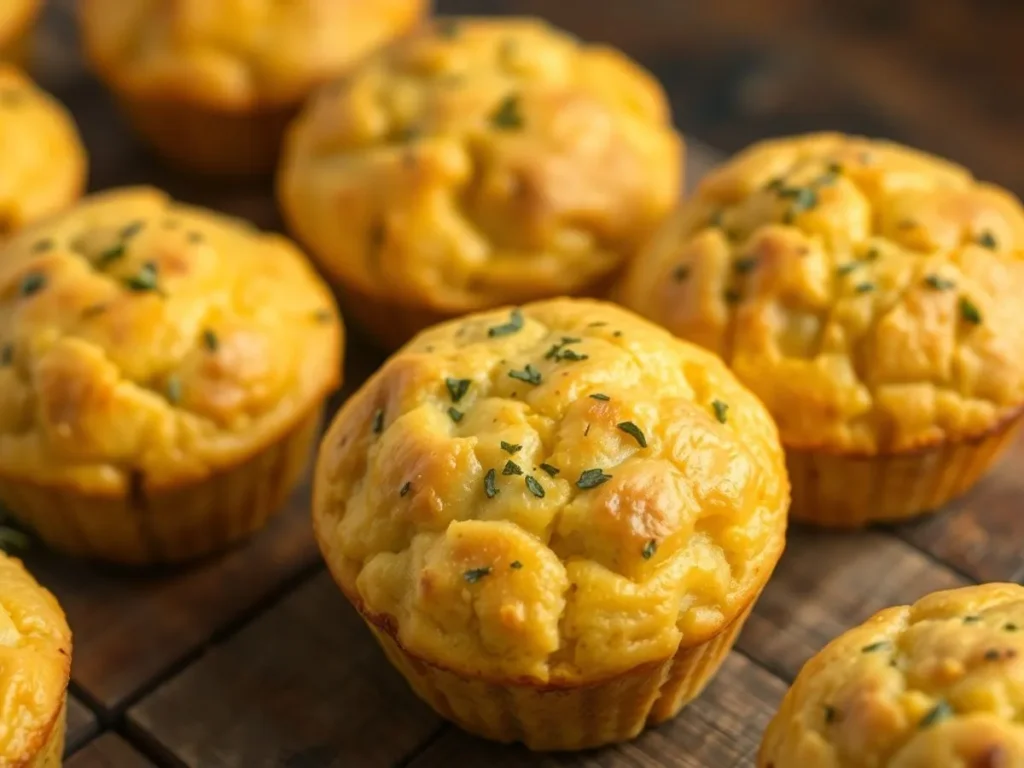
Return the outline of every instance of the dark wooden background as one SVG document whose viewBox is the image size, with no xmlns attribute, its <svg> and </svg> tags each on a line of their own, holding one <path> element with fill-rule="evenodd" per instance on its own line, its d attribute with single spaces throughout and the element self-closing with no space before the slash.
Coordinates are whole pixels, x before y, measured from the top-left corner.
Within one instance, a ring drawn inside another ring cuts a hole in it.
<svg viewBox="0 0 1024 768">
<path fill-rule="evenodd" d="M 188 568 L 142 573 L 73 563 L 36 549 L 27 555 L 28 566 L 60 597 L 75 633 L 67 766 L 74 768 L 168 765 L 258 768 L 513 766 L 562 766 L 727 768 L 752 765 L 762 729 L 803 661 L 840 631 L 886 605 L 909 602 L 929 591 L 975 581 L 1024 579 L 1019 542 L 1024 541 L 1024 441 L 1019 441 L 998 469 L 966 498 L 940 514 L 911 525 L 846 536 L 794 529 L 787 553 L 724 668 L 703 697 L 675 720 L 624 746 L 577 756 L 538 758 L 518 749 L 485 744 L 444 723 L 410 694 L 324 572 L 310 533 L 307 486 L 294 495 L 284 513 L 245 546 Z M 1017 137 L 1023 127 L 1024 5 L 1017 0 L 606 0 L 440 0 L 441 10 L 455 12 L 523 12 L 540 14 L 584 37 L 619 44 L 658 74 L 670 92 L 678 123 L 691 139 L 690 182 L 724 155 L 761 136 L 829 127 L 891 137 L 948 155 L 1019 192 L 1024 191 L 1024 150 Z M 74 0 L 51 0 L 38 40 L 34 74 L 74 110 L 93 158 L 92 188 L 139 182 L 155 183 L 181 198 L 247 217 L 266 227 L 279 226 L 268 182 L 226 183 L 188 177 L 157 164 L 124 127 L 103 89 L 81 68 L 70 10 Z M 380 355 L 357 342 L 348 357 L 345 396 L 379 363 Z"/>
</svg>

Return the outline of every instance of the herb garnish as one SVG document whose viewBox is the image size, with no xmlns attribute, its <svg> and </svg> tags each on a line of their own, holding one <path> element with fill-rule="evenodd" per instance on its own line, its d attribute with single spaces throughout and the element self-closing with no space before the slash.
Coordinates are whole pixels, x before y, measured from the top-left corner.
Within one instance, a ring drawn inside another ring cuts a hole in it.
<svg viewBox="0 0 1024 768">
<path fill-rule="evenodd" d="M 399 493 L 400 497 L 405 497 L 410 491 L 412 486 L 411 481 L 407 481 L 401 488 Z"/>
<path fill-rule="evenodd" d="M 515 560 L 510 564 L 510 568 L 515 569 L 517 570 L 522 568 L 523 566 L 521 562 L 517 560 Z"/>
<path fill-rule="evenodd" d="M 463 413 L 454 407 L 449 407 L 447 413 L 454 423 L 459 423 L 462 419 L 464 415 Z"/>
<path fill-rule="evenodd" d="M 678 265 L 673 269 L 672 276 L 676 282 L 683 282 L 690 276 L 691 270 L 689 265 Z"/>
<path fill-rule="evenodd" d="M 618 429 L 634 438 L 641 448 L 647 448 L 647 442 L 645 436 L 639 427 L 634 423 L 629 421 L 619 423 L 616 425 Z"/>
<path fill-rule="evenodd" d="M 514 94 L 507 95 L 494 111 L 490 114 L 490 121 L 495 128 L 502 130 L 516 130 L 523 127 L 524 120 L 520 110 L 520 101 L 518 96 Z"/>
<path fill-rule="evenodd" d="M 120 233 L 121 238 L 126 240 L 132 238 L 143 229 L 145 222 L 141 220 L 136 220 L 123 227 Z"/>
<path fill-rule="evenodd" d="M 545 359 L 554 359 L 556 362 L 564 360 L 575 361 L 580 361 L 588 359 L 588 355 L 579 353 L 567 348 L 568 345 L 581 342 L 581 338 L 562 337 L 561 341 L 551 347 L 545 355 Z"/>
<path fill-rule="evenodd" d="M 961 316 L 965 322 L 977 325 L 982 322 L 981 314 L 978 308 L 971 300 L 966 297 L 961 297 L 959 301 L 959 308 Z"/>
<path fill-rule="evenodd" d="M 490 566 L 485 566 L 479 568 L 471 569 L 464 572 L 463 576 L 466 582 L 471 584 L 475 584 L 482 578 L 489 575 L 492 570 Z"/>
<path fill-rule="evenodd" d="M 967 615 L 963 617 L 962 622 L 965 624 L 969 624 L 976 623 L 981 621 L 981 615 Z"/>
<path fill-rule="evenodd" d="M 589 396 L 590 398 L 601 401 L 609 401 L 610 397 L 602 393 L 594 393 Z"/>
<path fill-rule="evenodd" d="M 43 289 L 46 284 L 46 275 L 41 272 L 31 272 L 22 279 L 20 287 L 20 294 L 24 297 L 28 297 L 33 295 Z"/>
<path fill-rule="evenodd" d="M 954 715 L 954 711 L 950 705 L 944 700 L 940 700 L 918 723 L 918 727 L 922 729 L 927 728 L 937 723 Z"/>
<path fill-rule="evenodd" d="M 835 721 L 837 713 L 835 708 L 828 705 L 824 705 L 824 718 L 826 723 L 829 724 L 833 723 Z"/>
<path fill-rule="evenodd" d="M 97 264 L 99 267 L 103 268 L 118 260 L 124 256 L 126 252 L 126 246 L 123 242 L 115 245 L 101 252 L 98 257 Z"/>
<path fill-rule="evenodd" d="M 142 266 L 137 274 L 128 278 L 124 281 L 126 286 L 132 291 L 137 292 L 158 291 L 158 266 L 153 262 L 146 262 Z"/>
<path fill-rule="evenodd" d="M 872 643 L 861 648 L 861 653 L 870 653 L 889 648 L 891 644 L 887 641 L 877 641 L 879 642 Z"/>
<path fill-rule="evenodd" d="M 977 239 L 978 244 L 986 248 L 994 250 L 998 248 L 998 244 L 996 238 L 990 231 L 986 230 L 980 234 Z"/>
<path fill-rule="evenodd" d="M 492 467 L 486 474 L 484 480 L 484 488 L 487 498 L 494 498 L 500 491 L 495 487 L 496 477 L 496 471 Z"/>
<path fill-rule="evenodd" d="M 13 360 L 14 350 L 13 344 L 7 343 L 0 350 L 0 367 L 6 367 L 12 364 Z"/>
<path fill-rule="evenodd" d="M 1012 622 L 1007 622 L 1003 627 L 1004 631 L 1011 632 L 1015 632 L 1019 629 L 1018 625 Z"/>
<path fill-rule="evenodd" d="M 549 464 L 545 463 L 540 463 L 539 468 L 545 472 L 550 476 L 555 477 L 560 471 L 560 469 Z"/>
<path fill-rule="evenodd" d="M 720 400 L 716 399 L 712 401 L 712 407 L 718 421 L 723 424 L 727 423 L 728 409 L 728 404 Z"/>
<path fill-rule="evenodd" d="M 522 329 L 524 322 L 522 312 L 518 307 L 511 311 L 509 320 L 507 323 L 489 328 L 488 333 L 488 337 L 497 337 L 512 334 Z"/>
<path fill-rule="evenodd" d="M 593 488 L 598 486 L 609 480 L 612 476 L 604 473 L 600 468 L 584 470 L 576 483 L 577 487 L 584 490 Z"/>
<path fill-rule="evenodd" d="M 657 549 L 657 542 L 655 539 L 651 539 L 646 542 L 641 553 L 644 560 L 649 560 L 655 553 Z"/>
<path fill-rule="evenodd" d="M 507 373 L 511 378 L 535 385 L 541 384 L 541 374 L 528 363 L 522 371 L 512 369 Z"/>
<path fill-rule="evenodd" d="M 209 329 L 205 329 L 203 332 L 203 339 L 205 347 L 211 352 L 216 352 L 219 347 L 219 338 L 213 330 Z"/>
<path fill-rule="evenodd" d="M 472 381 L 468 379 L 458 379 L 446 378 L 445 383 L 450 395 L 451 399 L 454 403 L 458 403 L 467 392 Z"/>
<path fill-rule="evenodd" d="M 728 288 L 723 292 L 723 297 L 726 303 L 731 304 L 738 303 L 742 299 L 742 295 L 736 288 Z"/>
<path fill-rule="evenodd" d="M 844 276 L 849 274 L 861 265 L 861 262 L 857 261 L 851 261 L 836 267 L 837 275 Z"/>
<path fill-rule="evenodd" d="M 103 303 L 95 303 L 84 308 L 81 313 L 81 317 L 84 319 L 88 319 L 96 316 L 106 311 L 107 305 Z"/>
<path fill-rule="evenodd" d="M 327 309 L 322 308 L 316 310 L 314 313 L 314 319 L 320 323 L 327 323 L 333 321 L 333 313 Z"/>
<path fill-rule="evenodd" d="M 176 404 L 180 402 L 182 394 L 182 386 L 179 376 L 173 375 L 167 379 L 166 386 L 166 395 L 169 402 Z"/>
<path fill-rule="evenodd" d="M 995 661 L 1000 659 L 1001 655 L 997 649 L 992 648 L 986 650 L 983 655 L 983 658 L 988 661 Z"/>
<path fill-rule="evenodd" d="M 746 274 L 756 268 L 757 264 L 757 257 L 745 257 L 735 261 L 733 264 L 734 271 L 740 274 Z"/>
<path fill-rule="evenodd" d="M 521 444 L 512 444 L 502 440 L 500 443 L 500 447 L 506 452 L 510 454 L 514 454 L 523 448 Z"/>
<path fill-rule="evenodd" d="M 27 534 L 20 530 L 3 524 L 0 528 L 0 550 L 7 552 L 19 551 L 28 549 L 31 544 L 31 539 Z"/>
<path fill-rule="evenodd" d="M 31 247 L 31 250 L 36 253 L 39 253 L 47 251 L 54 247 L 55 243 L 52 238 L 45 238 L 35 242 Z"/>
<path fill-rule="evenodd" d="M 925 284 L 933 290 L 943 291 L 952 289 L 956 287 L 956 283 L 953 281 L 935 274 L 929 274 L 924 280 Z"/>
<path fill-rule="evenodd" d="M 502 471 L 502 474 L 507 476 L 512 475 L 522 475 L 523 472 L 520 466 L 508 459 Z"/>
<path fill-rule="evenodd" d="M 543 498 L 545 494 L 544 490 L 540 483 L 528 474 L 525 478 L 525 484 L 528 490 L 535 496 L 539 498 Z"/>
<path fill-rule="evenodd" d="M 383 431 L 384 423 L 384 409 L 378 409 L 374 415 L 372 423 L 372 432 L 379 435 Z"/>
<path fill-rule="evenodd" d="M 858 294 L 862 294 L 871 292 L 875 290 L 875 285 L 868 281 L 860 283 L 855 286 L 855 292 Z"/>
</svg>

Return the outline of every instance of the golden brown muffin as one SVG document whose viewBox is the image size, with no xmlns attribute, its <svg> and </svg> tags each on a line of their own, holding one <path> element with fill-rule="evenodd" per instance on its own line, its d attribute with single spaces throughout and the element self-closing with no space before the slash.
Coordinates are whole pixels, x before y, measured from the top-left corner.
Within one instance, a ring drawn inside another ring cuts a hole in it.
<svg viewBox="0 0 1024 768">
<path fill-rule="evenodd" d="M 795 518 L 836 526 L 859 526 L 871 521 L 903 518 L 935 508 L 971 487 L 1012 437 L 1024 400 L 1024 249 L 1024 212 L 1016 199 L 1004 190 L 976 181 L 961 167 L 895 144 L 832 134 L 820 134 L 758 143 L 712 173 L 633 265 L 618 293 L 624 303 L 675 332 L 718 353 L 767 406 L 777 422 L 787 450 Z"/>
<path fill-rule="evenodd" d="M 672 129 L 665 95 L 655 80 L 617 50 L 583 44 L 535 19 L 447 19 L 373 57 L 343 82 L 322 91 L 298 118 L 287 139 L 278 182 L 281 205 L 290 226 L 344 293 L 343 307 L 382 343 L 393 348 L 430 323 L 475 310 L 551 296 L 605 293 L 611 278 L 676 201 L 681 182 L 682 142 Z"/>
<path fill-rule="evenodd" d="M 8 61 L 24 65 L 27 59 L 29 50 L 29 37 L 35 21 L 41 8 L 40 0 L 3 0 L 0 4 L 0 61 Z"/>
<path fill-rule="evenodd" d="M 65 702 L 71 663 L 71 633 L 63 613 L 55 598 L 37 583 L 18 560 L 0 552 L 0 765 L 28 768 L 58 768 L 61 764 L 65 733 Z"/>
<path fill-rule="evenodd" d="M 19 234 L 0 251 L 0 500 L 53 547 L 78 555 L 130 563 L 182 560 L 216 550 L 258 528 L 278 508 L 299 479 L 316 436 L 322 400 L 339 381 L 343 330 L 329 291 L 299 251 L 283 237 L 258 232 L 244 222 L 176 203 L 152 189 L 126 189 L 94 196 L 66 214 Z"/>
<path fill-rule="evenodd" d="M 313 88 L 339 75 L 372 50 L 411 29 L 429 8 L 428 0 L 132 0 L 80 0 L 80 16 L 86 52 L 97 72 L 111 86 L 137 130 L 168 160 L 204 172 L 234 174 L 263 173 L 273 169 L 284 128 Z"/>
<path fill-rule="evenodd" d="M 37 87 L 15 67 L 0 63 L 0 240 L 21 227 L 68 207 L 82 194 L 86 180 L 86 156 L 74 122 L 62 105 Z"/>
<path fill-rule="evenodd" d="M 532 749 L 582 749 L 633 737 L 646 725 L 672 717 L 703 688 L 724 658 L 783 549 L 789 489 L 775 427 L 764 408 L 715 357 L 612 305 L 586 300 L 559 299 L 469 316 L 426 330 L 393 356 L 340 411 L 322 444 L 315 477 L 314 522 L 319 545 L 336 580 L 414 689 L 443 716 L 489 739 L 524 742 Z"/>
<path fill-rule="evenodd" d="M 759 768 L 1016 768 L 1024 763 L 1024 588 L 1014 584 L 988 584 L 934 593 L 909 606 L 889 608 L 834 640 L 804 666 L 765 734 L 758 762 Z"/>
</svg>

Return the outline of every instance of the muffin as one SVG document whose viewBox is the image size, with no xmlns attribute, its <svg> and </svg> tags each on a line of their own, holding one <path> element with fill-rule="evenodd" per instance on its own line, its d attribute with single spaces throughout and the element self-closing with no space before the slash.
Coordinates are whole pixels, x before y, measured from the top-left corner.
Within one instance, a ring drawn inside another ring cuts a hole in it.
<svg viewBox="0 0 1024 768">
<path fill-rule="evenodd" d="M 297 119 L 287 137 L 277 186 L 286 221 L 343 294 L 343 309 L 382 344 L 393 348 L 429 324 L 473 311 L 558 295 L 604 295 L 614 275 L 675 202 L 681 184 L 682 142 L 673 130 L 664 93 L 653 78 L 616 50 L 583 44 L 535 19 L 444 19 L 366 61 L 344 81 L 321 91 Z"/>
<path fill-rule="evenodd" d="M 274 167 L 283 130 L 312 89 L 344 72 L 373 49 L 412 28 L 429 8 L 429 0 L 293 0 L 288 2 L 219 0 L 81 0 L 79 8 L 85 51 L 97 73 L 113 90 L 135 128 L 170 162 L 203 172 L 237 175 L 269 172 Z"/>
<path fill-rule="evenodd" d="M 1014 584 L 988 584 L 934 593 L 909 606 L 889 608 L 834 640 L 804 666 L 766 732 L 758 760 L 758 768 L 1000 768 L 1024 765 L 1024 667 L 1019 659 L 1024 658 L 1024 588 Z"/>
<path fill-rule="evenodd" d="M 558 299 L 473 315 L 425 331 L 398 352 L 343 406 L 322 443 L 315 474 L 313 516 L 317 540 L 335 579 L 414 690 L 441 715 L 490 740 L 523 742 L 534 750 L 576 750 L 632 738 L 646 726 L 672 717 L 702 690 L 724 659 L 783 550 L 788 490 L 781 447 L 767 411 L 715 357 L 612 305 L 581 299 Z"/>
<path fill-rule="evenodd" d="M 173 202 L 158 191 L 140 188 L 114 191 L 88 198 L 72 211 L 18 234 L 0 250 L 0 501 L 49 545 L 70 554 L 134 564 L 184 560 L 217 550 L 259 528 L 280 506 L 300 478 L 317 435 L 322 401 L 339 380 L 343 330 L 329 291 L 297 249 L 280 236 L 259 233 L 244 222 Z"/>
<path fill-rule="evenodd" d="M 65 734 L 65 703 L 71 663 L 71 633 L 63 613 L 55 598 L 37 583 L 18 560 L 0 552 L 0 765 L 30 768 L 57 768 L 61 765 Z"/>
<path fill-rule="evenodd" d="M 900 520 L 936 508 L 970 488 L 1008 444 L 1019 423 L 1024 394 L 1024 249 L 1024 211 L 1012 194 L 974 179 L 961 166 L 891 143 L 830 133 L 756 143 L 706 178 L 695 195 L 651 241 L 618 288 L 620 300 L 678 335 L 716 351 L 767 406 L 779 426 L 793 488 L 792 517 L 826 526 L 857 527 L 875 521 Z"/>
<path fill-rule="evenodd" d="M 0 241 L 21 227 L 68 207 L 81 195 L 86 182 L 86 155 L 72 118 L 56 100 L 38 88 L 16 68 L 0 62 Z"/>
<path fill-rule="evenodd" d="M 29 36 L 41 6 L 40 0 L 4 0 L 0 5 L 0 61 L 8 61 L 20 64 L 26 64 L 29 51 Z"/>
</svg>

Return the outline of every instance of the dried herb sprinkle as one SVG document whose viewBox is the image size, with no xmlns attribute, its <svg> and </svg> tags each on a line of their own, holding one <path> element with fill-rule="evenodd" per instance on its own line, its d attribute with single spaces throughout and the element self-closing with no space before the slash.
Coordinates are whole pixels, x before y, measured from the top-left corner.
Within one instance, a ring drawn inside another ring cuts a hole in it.
<svg viewBox="0 0 1024 768">
<path fill-rule="evenodd" d="M 982 246 L 989 249 L 994 250 L 998 248 L 998 243 L 994 235 L 989 231 L 987 230 L 981 233 L 980 233 L 977 239 L 977 243 Z"/>
<path fill-rule="evenodd" d="M 378 409 L 374 415 L 372 423 L 372 433 L 379 435 L 383 431 L 384 423 L 384 409 Z"/>
<path fill-rule="evenodd" d="M 523 566 L 521 562 L 517 560 L 515 560 L 510 564 L 510 568 L 517 570 L 521 569 Z"/>
<path fill-rule="evenodd" d="M 951 706 L 944 700 L 940 700 L 919 722 L 917 726 L 921 729 L 930 727 L 954 715 L 955 713 Z"/>
<path fill-rule="evenodd" d="M 523 328 L 524 321 L 521 309 L 517 308 L 511 311 L 509 321 L 501 325 L 492 327 L 488 329 L 488 336 L 493 338 L 512 334 L 517 332 Z"/>
<path fill-rule="evenodd" d="M 464 418 L 464 414 L 453 406 L 448 408 L 447 412 L 449 416 L 453 422 L 458 423 Z"/>
<path fill-rule="evenodd" d="M 536 479 L 529 475 L 526 475 L 525 480 L 525 484 L 527 488 L 532 494 L 538 498 L 543 498 L 545 494 L 544 489 Z"/>
<path fill-rule="evenodd" d="M 177 376 L 173 375 L 167 379 L 166 386 L 166 395 L 169 402 L 176 404 L 180 402 L 182 395 L 182 385 L 180 380 Z"/>
<path fill-rule="evenodd" d="M 961 297 L 959 301 L 959 308 L 962 319 L 966 322 L 975 325 L 982 323 L 982 317 L 980 312 L 976 305 L 971 300 L 966 297 Z"/>
<path fill-rule="evenodd" d="M 673 269 L 672 276 L 676 282 L 683 282 L 691 275 L 691 269 L 689 265 L 678 265 Z"/>
<path fill-rule="evenodd" d="M 539 468 L 552 477 L 556 476 L 560 471 L 560 469 L 549 464 L 545 463 L 540 463 Z"/>
<path fill-rule="evenodd" d="M 500 491 L 495 487 L 496 479 L 496 471 L 492 467 L 486 474 L 484 480 L 484 488 L 487 498 L 494 498 Z"/>
<path fill-rule="evenodd" d="M 523 471 L 520 466 L 511 460 L 508 459 L 501 473 L 506 476 L 515 475 L 522 475 Z"/>
<path fill-rule="evenodd" d="M 203 332 L 203 341 L 206 348 L 211 352 L 216 352 L 219 348 L 219 338 L 213 330 L 209 329 L 205 329 Z"/>
<path fill-rule="evenodd" d="M 470 584 L 474 584 L 478 582 L 483 578 L 489 575 L 492 571 L 491 567 L 487 566 L 471 569 L 464 572 L 463 577 L 466 582 Z"/>
<path fill-rule="evenodd" d="M 647 444 L 646 437 L 640 428 L 634 423 L 629 421 L 619 423 L 616 425 L 618 429 L 634 438 L 641 448 L 646 448 Z"/>
<path fill-rule="evenodd" d="M 21 296 L 25 297 L 29 297 L 41 291 L 46 285 L 46 275 L 41 272 L 31 272 L 24 276 L 21 282 L 20 289 Z"/>
<path fill-rule="evenodd" d="M 887 641 L 877 641 L 879 642 L 872 643 L 861 648 L 861 653 L 871 653 L 889 648 L 891 644 Z"/>
<path fill-rule="evenodd" d="M 644 560 L 649 560 L 657 552 L 657 541 L 654 539 L 650 539 L 645 544 L 641 553 Z"/>
<path fill-rule="evenodd" d="M 158 266 L 153 262 L 146 262 L 142 266 L 137 274 L 126 278 L 125 283 L 126 287 L 135 292 L 159 291 L 158 278 Z"/>
<path fill-rule="evenodd" d="M 510 94 L 504 98 L 490 115 L 490 120 L 493 127 L 500 130 L 517 130 L 523 128 L 524 120 L 521 110 L 520 98 L 515 94 Z"/>
<path fill-rule="evenodd" d="M 405 497 L 411 490 L 412 485 L 410 480 L 404 484 L 400 490 L 399 497 Z"/>
<path fill-rule="evenodd" d="M 589 396 L 590 398 L 601 401 L 609 401 L 610 397 L 602 393 L 594 393 Z"/>
<path fill-rule="evenodd" d="M 605 473 L 599 468 L 584 470 L 576 483 L 577 487 L 583 490 L 591 489 L 598 486 L 611 479 L 612 476 Z"/>
<path fill-rule="evenodd" d="M 934 290 L 941 291 L 951 290 L 956 287 L 956 283 L 953 281 L 935 274 L 930 274 L 925 277 L 924 282 L 928 287 Z"/>
<path fill-rule="evenodd" d="M 449 393 L 452 402 L 457 403 L 462 399 L 467 392 L 471 384 L 471 380 L 467 379 L 460 379 L 446 378 L 445 383 Z"/>
<path fill-rule="evenodd" d="M 712 405 L 716 418 L 720 423 L 724 424 L 727 422 L 729 405 L 721 400 L 716 399 L 712 401 Z"/>
<path fill-rule="evenodd" d="M 500 441 L 500 446 L 503 450 L 511 455 L 513 455 L 522 449 L 522 445 L 509 443 L 504 440 Z"/>
<path fill-rule="evenodd" d="M 513 369 L 509 371 L 508 375 L 511 378 L 525 382 L 535 386 L 540 384 L 542 380 L 541 374 L 528 363 L 522 371 Z"/>
</svg>

